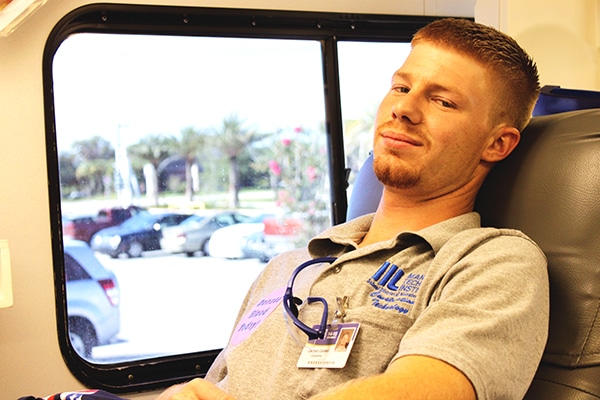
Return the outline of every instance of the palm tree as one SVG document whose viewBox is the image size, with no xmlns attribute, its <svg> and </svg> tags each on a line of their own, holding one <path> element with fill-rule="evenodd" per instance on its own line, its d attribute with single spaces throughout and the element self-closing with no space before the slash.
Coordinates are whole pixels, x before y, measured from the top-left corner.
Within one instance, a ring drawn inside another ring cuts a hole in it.
<svg viewBox="0 0 600 400">
<path fill-rule="evenodd" d="M 204 134 L 196 130 L 192 127 L 188 127 L 183 129 L 179 140 L 172 140 L 171 147 L 175 153 L 181 156 L 185 161 L 186 196 L 189 202 L 193 200 L 193 191 L 192 166 L 196 161 L 198 155 L 206 143 L 206 138 Z"/>
<path fill-rule="evenodd" d="M 76 159 L 76 175 L 78 182 L 85 182 L 91 194 L 103 193 L 107 194 L 109 188 L 107 184 L 111 179 L 111 175 L 114 170 L 115 155 L 113 146 L 106 140 L 99 136 L 95 136 L 89 139 L 74 142 L 71 147 L 72 152 Z"/>
<path fill-rule="evenodd" d="M 157 169 L 160 162 L 169 157 L 174 139 L 163 135 L 152 135 L 143 138 L 136 144 L 129 146 L 127 150 L 132 159 L 132 163 L 137 171 L 142 170 L 146 181 L 146 193 L 151 200 L 153 205 L 157 206 L 159 202 L 158 195 L 158 182 Z"/>
<path fill-rule="evenodd" d="M 213 141 L 213 146 L 217 148 L 221 154 L 226 155 L 229 166 L 228 182 L 229 182 L 228 188 L 230 207 L 239 208 L 239 193 L 241 182 L 239 163 L 240 155 L 247 150 L 248 146 L 264 138 L 267 135 L 259 133 L 254 130 L 245 128 L 243 120 L 239 118 L 237 114 L 232 114 L 223 118 L 221 126 L 214 130 L 214 134 L 210 137 Z"/>
</svg>

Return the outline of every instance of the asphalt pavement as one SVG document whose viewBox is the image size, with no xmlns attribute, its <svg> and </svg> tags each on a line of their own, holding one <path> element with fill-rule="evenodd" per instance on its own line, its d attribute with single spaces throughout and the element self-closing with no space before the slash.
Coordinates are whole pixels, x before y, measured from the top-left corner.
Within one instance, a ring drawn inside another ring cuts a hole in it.
<svg viewBox="0 0 600 400">
<path fill-rule="evenodd" d="M 95 347 L 92 352 L 92 362 L 108 363 L 201 351 L 219 349 L 226 345 L 240 306 L 249 287 L 265 265 L 256 259 L 232 260 L 208 257 L 187 257 L 183 255 L 170 255 L 161 251 L 144 253 L 141 258 L 126 259 L 112 259 L 106 255 L 97 254 L 98 259 L 108 268 L 114 271 L 119 282 L 121 294 L 121 331 L 109 344 Z"/>
</svg>

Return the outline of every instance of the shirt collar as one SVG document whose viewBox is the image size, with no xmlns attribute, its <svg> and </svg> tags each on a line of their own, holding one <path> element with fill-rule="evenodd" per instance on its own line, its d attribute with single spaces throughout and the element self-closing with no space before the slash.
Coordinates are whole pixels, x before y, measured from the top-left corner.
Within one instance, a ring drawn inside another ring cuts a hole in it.
<svg viewBox="0 0 600 400">
<path fill-rule="evenodd" d="M 366 234 L 372 222 L 374 214 L 369 214 L 328 229 L 311 240 L 307 246 L 312 256 L 322 256 L 326 255 L 337 256 L 345 252 L 358 248 L 358 244 Z M 438 252 L 441 248 L 451 237 L 464 230 L 480 227 L 480 215 L 474 211 L 444 221 L 415 232 L 400 232 L 392 241 L 381 242 L 378 249 L 397 247 L 401 242 L 406 243 L 407 239 L 413 242 L 415 236 L 419 237 L 430 245 L 434 253 Z"/>
<path fill-rule="evenodd" d="M 479 214 L 475 212 L 470 212 L 441 222 L 423 229 L 415 233 L 420 236 L 429 243 L 435 253 L 437 253 L 448 240 L 460 232 L 466 230 L 481 227 L 480 218 Z"/>
</svg>

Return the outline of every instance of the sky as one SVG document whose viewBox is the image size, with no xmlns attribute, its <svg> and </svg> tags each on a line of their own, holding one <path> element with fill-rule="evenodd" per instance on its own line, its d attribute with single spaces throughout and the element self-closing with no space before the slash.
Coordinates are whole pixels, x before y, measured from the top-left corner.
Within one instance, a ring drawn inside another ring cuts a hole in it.
<svg viewBox="0 0 600 400">
<path fill-rule="evenodd" d="M 320 43 L 315 41 L 121 35 L 84 33 L 71 36 L 61 44 L 53 59 L 53 78 L 58 146 L 60 151 L 69 149 L 73 141 L 100 135 L 112 143 L 127 146 L 150 134 L 178 135 L 186 126 L 209 130 L 219 126 L 225 116 L 236 114 L 250 127 L 265 133 L 298 128 L 318 129 L 324 118 L 324 111 Z M 408 45 L 388 43 L 357 43 L 345 42 L 339 44 L 343 115 L 347 119 L 356 119 L 373 110 L 389 88 L 392 74 L 400 66 L 407 54 Z"/>
</svg>

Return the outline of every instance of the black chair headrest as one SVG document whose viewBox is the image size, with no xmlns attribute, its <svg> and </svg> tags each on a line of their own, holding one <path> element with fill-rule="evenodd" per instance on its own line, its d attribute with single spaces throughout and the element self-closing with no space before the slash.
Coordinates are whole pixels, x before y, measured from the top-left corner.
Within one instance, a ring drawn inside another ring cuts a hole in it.
<svg viewBox="0 0 600 400">
<path fill-rule="evenodd" d="M 509 157 L 494 167 L 480 191 L 475 208 L 482 215 L 482 225 L 520 229 L 536 241 L 548 257 L 551 293 L 550 333 L 543 361 L 563 367 L 600 365 L 600 329 L 598 315 L 600 308 L 600 109 L 569 112 L 534 118 L 522 134 L 521 143 Z"/>
</svg>

